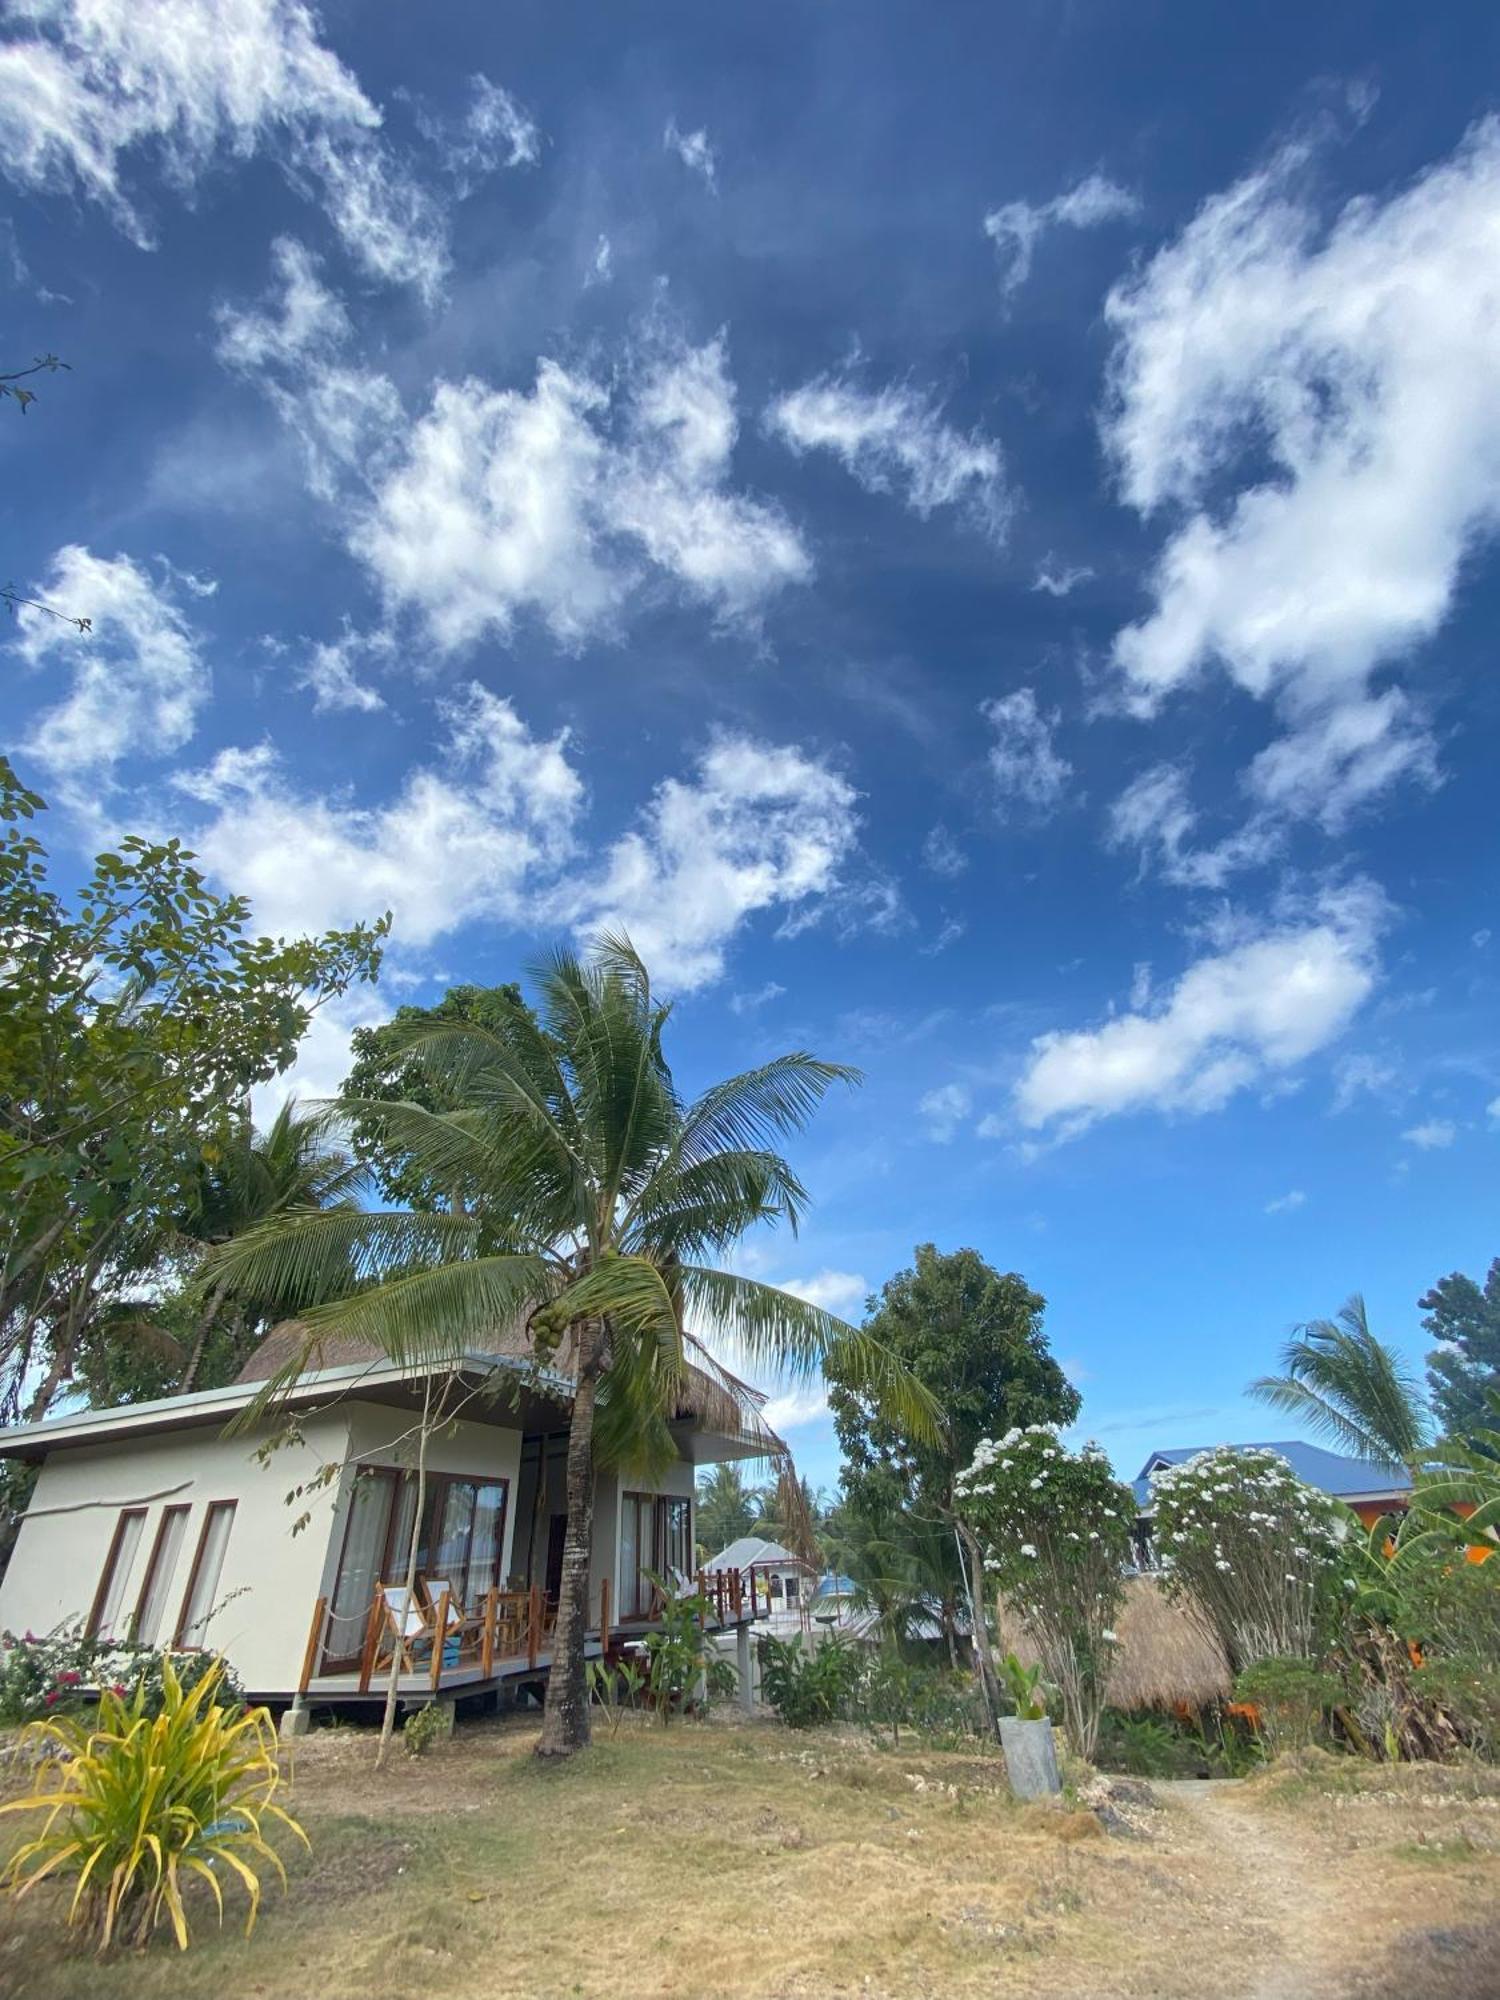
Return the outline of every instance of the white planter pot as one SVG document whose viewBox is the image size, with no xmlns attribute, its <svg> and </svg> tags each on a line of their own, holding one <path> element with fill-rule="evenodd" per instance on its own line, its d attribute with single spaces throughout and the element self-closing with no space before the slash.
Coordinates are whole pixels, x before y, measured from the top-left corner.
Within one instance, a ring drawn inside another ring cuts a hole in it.
<svg viewBox="0 0 1500 2000">
<path fill-rule="evenodd" d="M 999 1726 L 1010 1788 L 1017 1798 L 1029 1800 L 1057 1795 L 1061 1789 L 1052 1722 L 1048 1719 L 1026 1720 L 1016 1716 L 1001 1716 Z"/>
</svg>

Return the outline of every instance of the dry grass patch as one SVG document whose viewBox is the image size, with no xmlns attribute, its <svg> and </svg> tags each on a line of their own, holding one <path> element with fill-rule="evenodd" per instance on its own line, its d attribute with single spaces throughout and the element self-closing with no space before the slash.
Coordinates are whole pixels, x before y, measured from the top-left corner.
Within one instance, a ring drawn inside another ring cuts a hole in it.
<svg viewBox="0 0 1500 2000">
<path fill-rule="evenodd" d="M 476 1723 L 417 1762 L 400 1755 L 377 1777 L 369 1733 L 330 1731 L 299 1747 L 292 1801 L 315 1843 L 311 1859 L 291 1859 L 291 1894 L 270 1897 L 251 1941 L 205 1922 L 185 1959 L 165 1945 L 99 1962 L 63 1939 L 61 1890 L 0 1913 L 0 1993 L 45 2000 L 364 2000 L 373 1993 L 489 2000 L 831 2000 L 973 2000 L 998 1993 L 1029 2000 L 1210 2000 L 1255 1992 L 1250 1975 L 1288 1950 L 1347 1950 L 1334 1935 L 1345 1910 L 1351 1931 L 1368 1917 L 1368 1857 L 1348 1850 L 1340 1829 L 1351 1812 L 1309 1789 L 1274 1796 L 1272 1784 L 1211 1788 L 1212 1811 L 1188 1796 L 1150 1818 L 1150 1838 L 1108 1839 L 1091 1813 L 1012 1806 L 997 1761 L 982 1754 L 879 1748 L 852 1732 L 796 1734 L 771 1724 L 656 1725 L 635 1720 L 561 1768 L 533 1762 L 534 1724 Z M 1479 1884 L 1455 1895 L 1447 1871 L 1396 1855 L 1397 1843 L 1449 1825 L 1445 1811 L 1399 1803 L 1370 1812 L 1383 1847 L 1381 1893 L 1397 1910 L 1379 1950 L 1404 1946 L 1413 1965 L 1444 1949 L 1474 1972 L 1462 1926 L 1474 1924 L 1488 1858 L 1462 1862 Z M 1307 1888 L 1309 1919 L 1259 1889 L 1278 1872 Z M 1421 1930 L 1452 1932 L 1445 1945 L 1420 1943 L 1408 1884 L 1421 1884 Z M 1305 2000 L 1346 1989 L 1308 1985 Z"/>
</svg>

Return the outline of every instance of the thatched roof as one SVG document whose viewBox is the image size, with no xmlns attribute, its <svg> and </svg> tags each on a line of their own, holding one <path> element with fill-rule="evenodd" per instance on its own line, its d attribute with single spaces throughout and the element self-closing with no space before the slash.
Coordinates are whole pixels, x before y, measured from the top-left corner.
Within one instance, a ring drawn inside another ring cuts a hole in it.
<svg viewBox="0 0 1500 2000">
<path fill-rule="evenodd" d="M 1155 1578 L 1141 1573 L 1129 1578 L 1115 1628 L 1120 1643 L 1109 1681 L 1108 1698 L 1111 1705 L 1127 1711 L 1148 1708 L 1171 1708 L 1180 1702 L 1200 1706 L 1230 1695 L 1231 1677 L 1220 1646 L 1186 1607 L 1168 1601 Z M 1037 1655 L 1018 1617 L 1005 1611 L 1002 1622 L 1003 1644 L 1014 1649 L 1025 1665 L 1033 1663 Z"/>
<path fill-rule="evenodd" d="M 762 1398 L 724 1370 L 689 1363 L 673 1421 L 692 1422 L 707 1431 L 761 1446 L 766 1457 L 784 1456 L 787 1446 L 754 1412 Z M 303 1375 L 325 1369 L 380 1362 L 385 1356 L 377 1342 L 356 1336 L 316 1339 L 302 1321 L 287 1320 L 274 1327 L 258 1345 L 235 1378 L 242 1383 L 267 1381 L 301 1358 Z M 493 1331 L 484 1341 L 483 1354 L 523 1363 L 534 1358 L 532 1341 L 525 1325 L 519 1321 Z M 566 1336 L 545 1364 L 549 1377 L 570 1380 L 576 1375 L 576 1350 Z"/>
</svg>

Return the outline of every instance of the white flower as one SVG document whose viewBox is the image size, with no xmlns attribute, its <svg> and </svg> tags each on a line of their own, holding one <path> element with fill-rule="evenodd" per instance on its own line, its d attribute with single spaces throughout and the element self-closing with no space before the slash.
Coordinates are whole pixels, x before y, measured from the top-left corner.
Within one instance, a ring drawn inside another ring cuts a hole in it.
<svg viewBox="0 0 1500 2000">
<path fill-rule="evenodd" d="M 1215 1562 L 1215 1567 L 1218 1571 L 1225 1572 L 1229 1571 L 1231 1567 L 1230 1562 L 1221 1558 Z"/>
<path fill-rule="evenodd" d="M 1118 1643 L 1117 1636 L 1113 1630 L 1106 1629 L 1101 1632 L 1101 1639 L 1107 1643 Z"/>
<path fill-rule="evenodd" d="M 1038 1552 L 1035 1546 L 1029 1543 L 1022 1543 L 1019 1548 L 1019 1553 L 1023 1556 L 1029 1558 L 1036 1558 Z"/>
<path fill-rule="evenodd" d="M 1029 1483 L 1031 1490 L 1037 1490 L 1042 1486 L 1046 1475 L 1042 1475 L 1032 1479 Z"/>
<path fill-rule="evenodd" d="M 1098 1531 L 1090 1531 L 1088 1539 L 1092 1542 L 1095 1542 L 1099 1540 L 1099 1536 Z"/>
</svg>

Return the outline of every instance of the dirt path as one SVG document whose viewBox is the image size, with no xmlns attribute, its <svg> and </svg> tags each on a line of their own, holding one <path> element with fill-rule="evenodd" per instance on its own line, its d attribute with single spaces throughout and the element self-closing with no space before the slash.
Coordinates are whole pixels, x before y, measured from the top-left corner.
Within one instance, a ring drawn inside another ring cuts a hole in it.
<svg viewBox="0 0 1500 2000">
<path fill-rule="evenodd" d="M 1285 1814 L 1271 1824 L 1250 1788 L 1234 1780 L 1185 1780 L 1154 1787 L 1164 1800 L 1181 1808 L 1190 1819 L 1194 1833 L 1217 1857 L 1236 1885 L 1240 1916 L 1250 1931 L 1253 1955 L 1245 1968 L 1244 2000 L 1308 2000 L 1309 1994 L 1338 1991 L 1318 1981 L 1337 1970 L 1328 1964 L 1330 1936 L 1338 1930 L 1338 1897 L 1329 1877 L 1327 1851 L 1312 1855 L 1307 1840 L 1291 1840 Z"/>
<path fill-rule="evenodd" d="M 1155 1791 L 1174 1813 L 1173 1845 L 1185 1848 L 1233 1890 L 1232 1952 L 1236 1961 L 1235 2000 L 1404 2000 L 1418 1992 L 1427 2000 L 1498 2000 L 1500 1988 L 1500 1930 L 1493 1890 L 1458 1910 L 1440 1877 L 1398 1884 L 1399 1869 L 1376 1867 L 1347 1832 L 1277 1806 L 1253 1783 L 1197 1780 L 1156 1784 Z"/>
</svg>

